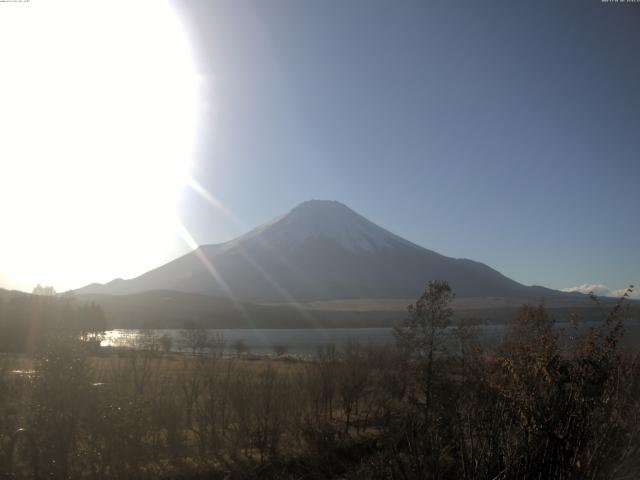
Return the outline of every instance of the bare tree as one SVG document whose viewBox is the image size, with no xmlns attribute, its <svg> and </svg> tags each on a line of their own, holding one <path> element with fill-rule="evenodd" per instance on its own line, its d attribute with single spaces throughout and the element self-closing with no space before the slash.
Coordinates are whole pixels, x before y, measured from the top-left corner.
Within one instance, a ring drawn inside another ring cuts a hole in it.
<svg viewBox="0 0 640 480">
<path fill-rule="evenodd" d="M 183 329 L 180 333 L 181 345 L 183 349 L 191 351 L 193 355 L 200 354 L 210 346 L 211 340 L 209 332 L 203 328 L 193 328 L 189 329 Z"/>
<path fill-rule="evenodd" d="M 34 288 L 32 292 L 35 295 L 51 296 L 55 296 L 57 292 L 56 291 L 53 286 L 44 286 L 40 284 L 37 284 Z"/>
<path fill-rule="evenodd" d="M 238 339 L 233 342 L 233 349 L 235 350 L 236 354 L 238 357 L 244 354 L 247 354 L 250 350 L 244 339 Z"/>
<path fill-rule="evenodd" d="M 287 353 L 288 353 L 288 347 L 285 345 L 281 344 L 277 344 L 272 346 L 272 348 L 276 356 L 281 357 Z"/>
<path fill-rule="evenodd" d="M 173 344 L 173 339 L 170 335 L 165 333 L 159 337 L 158 342 L 163 352 L 168 353 L 172 350 Z"/>
<path fill-rule="evenodd" d="M 447 281 L 430 281 L 425 291 L 416 302 L 408 307 L 408 315 L 404 322 L 395 328 L 394 333 L 399 348 L 404 352 L 411 366 L 421 371 L 420 377 L 424 378 L 424 403 L 425 411 L 429 411 L 431 405 L 434 370 L 433 366 L 436 349 L 442 346 L 437 341 L 441 332 L 450 325 L 453 312 L 450 305 L 454 295 Z"/>
<path fill-rule="evenodd" d="M 227 341 L 223 333 L 221 332 L 216 332 L 209 336 L 209 340 L 208 347 L 212 355 L 216 356 L 223 357 Z"/>
<path fill-rule="evenodd" d="M 143 350 L 154 353 L 158 351 L 160 347 L 159 341 L 159 337 L 154 329 L 145 327 L 139 330 L 138 329 L 137 347 Z"/>
</svg>

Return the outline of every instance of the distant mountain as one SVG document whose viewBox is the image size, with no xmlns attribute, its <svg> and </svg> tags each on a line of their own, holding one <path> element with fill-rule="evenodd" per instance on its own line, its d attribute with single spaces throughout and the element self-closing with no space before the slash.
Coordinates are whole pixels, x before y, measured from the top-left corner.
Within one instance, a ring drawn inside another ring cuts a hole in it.
<svg viewBox="0 0 640 480">
<path fill-rule="evenodd" d="M 182 328 L 195 325 L 210 328 L 337 328 L 390 327 L 406 316 L 406 307 L 415 299 L 384 299 L 321 301 L 302 304 L 288 304 L 268 305 L 233 301 L 227 298 L 174 291 L 151 291 L 128 295 L 85 294 L 77 296 L 76 300 L 81 303 L 94 302 L 103 308 L 110 328 Z M 471 319 L 493 323 L 504 323 L 513 318 L 514 312 L 528 299 L 518 298 L 457 297 L 452 303 L 455 319 Z M 559 321 L 567 320 L 576 313 L 584 320 L 602 320 L 602 308 L 597 308 L 585 295 L 577 299 L 560 297 L 544 303 L 550 313 Z M 635 317 L 639 308 L 635 305 Z"/>
<path fill-rule="evenodd" d="M 103 308 L 110 328 L 181 328 L 192 326 L 203 326 L 209 328 L 303 328 L 386 327 L 394 325 L 396 321 L 404 316 L 404 310 L 382 311 L 373 311 L 335 310 L 315 308 L 295 304 L 269 305 L 236 302 L 226 298 L 174 291 L 151 291 L 128 295 L 83 294 L 76 298 L 81 302 L 94 302 Z"/>
<path fill-rule="evenodd" d="M 450 258 L 412 243 L 378 226 L 339 202 L 314 200 L 300 204 L 288 213 L 229 242 L 213 245 L 205 245 L 169 263 L 130 280 L 117 279 L 106 284 L 92 284 L 78 290 L 77 294 L 101 294 L 124 295 L 156 290 L 171 290 L 188 293 L 212 295 L 256 303 L 283 303 L 362 298 L 416 298 L 430 279 L 447 279 L 458 296 L 487 297 L 512 297 L 541 299 L 565 294 L 541 287 L 528 287 L 512 280 L 486 265 L 472 260 Z"/>
<path fill-rule="evenodd" d="M 156 290 L 127 295 L 85 294 L 74 296 L 62 295 L 78 305 L 94 302 L 104 309 L 108 328 L 183 328 L 193 326 L 201 326 L 209 328 L 333 328 L 390 327 L 406 316 L 406 307 L 415 299 L 353 299 L 318 301 L 301 304 L 288 304 L 268 305 L 234 301 L 228 298 L 174 291 Z M 492 323 L 502 323 L 510 320 L 519 306 L 532 299 L 513 297 L 457 297 L 453 302 L 454 320 L 469 319 Z M 553 297 L 544 304 L 558 321 L 567 321 L 576 313 L 582 320 L 602 320 L 603 309 L 592 303 L 586 295 Z M 17 297 L 33 297 L 27 293 L 0 289 L 0 325 L 6 311 L 3 307 Z M 630 312 L 631 318 L 639 318 L 640 302 L 629 302 L 632 308 Z M 602 299 L 604 305 L 610 305 L 612 300 Z"/>
<path fill-rule="evenodd" d="M 8 301 L 13 298 L 20 296 L 21 296 L 31 295 L 25 292 L 14 290 L 9 290 L 1 288 L 0 289 L 0 302 L 4 302 Z"/>
</svg>

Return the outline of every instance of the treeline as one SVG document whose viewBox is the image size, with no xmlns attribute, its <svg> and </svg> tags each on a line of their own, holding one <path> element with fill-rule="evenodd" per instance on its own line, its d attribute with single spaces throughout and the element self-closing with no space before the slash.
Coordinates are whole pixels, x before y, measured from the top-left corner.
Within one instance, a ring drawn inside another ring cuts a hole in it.
<svg viewBox="0 0 640 480">
<path fill-rule="evenodd" d="M 407 319 L 396 328 L 396 347 L 373 347 L 352 343 L 339 350 L 327 345 L 309 362 L 227 359 L 218 357 L 165 354 L 157 350 L 121 351 L 117 355 L 94 357 L 76 337 L 51 340 L 28 375 L 11 375 L 9 363 L 0 371 L 0 445 L 10 445 L 11 434 L 20 426 L 27 429 L 15 456 L 7 446 L 0 457 L 0 472 L 9 468 L 28 476 L 36 466 L 42 478 L 127 479 L 131 478 L 452 479 L 637 479 L 640 469 L 640 366 L 637 357 L 621 351 L 618 343 L 624 334 L 625 301 L 616 304 L 595 328 L 580 328 L 578 318 L 572 331 L 560 332 L 548 312 L 541 306 L 524 306 L 514 318 L 504 338 L 495 346 L 483 347 L 472 324 L 450 328 L 452 293 L 445 282 L 433 282 L 408 312 Z M 36 445 L 37 460 L 30 454 L 29 439 Z"/>
<path fill-rule="evenodd" d="M 0 299 L 0 352 L 23 352 L 32 353 L 43 350 L 49 338 L 61 334 L 85 336 L 87 340 L 108 328 L 103 309 L 94 303 L 78 302 L 73 297 L 57 296 L 46 294 L 17 294 L 5 300 Z"/>
</svg>

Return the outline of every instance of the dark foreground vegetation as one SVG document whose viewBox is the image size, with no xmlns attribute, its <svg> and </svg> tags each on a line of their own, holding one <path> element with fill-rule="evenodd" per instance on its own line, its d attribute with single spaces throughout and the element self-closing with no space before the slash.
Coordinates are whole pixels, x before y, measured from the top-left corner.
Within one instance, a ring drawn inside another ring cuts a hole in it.
<svg viewBox="0 0 640 480">
<path fill-rule="evenodd" d="M 106 317 L 101 307 L 92 302 L 77 302 L 73 297 L 61 296 L 55 296 L 55 291 L 49 287 L 42 287 L 38 285 L 34 290 L 34 295 L 18 293 L 5 300 L 0 297 L 0 352 L 9 352 L 33 354 L 45 350 L 50 339 L 54 337 L 66 337 L 81 338 L 87 347 L 99 348 L 98 335 L 105 331 L 107 327 Z"/>
<path fill-rule="evenodd" d="M 579 318 L 573 331 L 560 332 L 542 306 L 522 306 L 502 342 L 492 347 L 480 346 L 472 325 L 461 324 L 443 334 L 451 319 L 451 291 L 445 282 L 433 282 L 408 312 L 407 319 L 397 327 L 395 348 L 373 348 L 354 343 L 339 351 L 329 346 L 319 349 L 317 358 L 307 361 L 264 359 L 259 361 L 162 353 L 156 350 L 101 353 L 74 334 L 48 334 L 31 356 L 13 353 L 0 356 L 0 478 L 12 471 L 21 477 L 110 479 L 143 478 L 281 478 L 304 479 L 348 478 L 451 479 L 637 479 L 640 473 L 640 366 L 636 357 L 620 350 L 619 342 L 624 332 L 625 299 L 605 313 L 598 328 L 579 328 Z"/>
</svg>

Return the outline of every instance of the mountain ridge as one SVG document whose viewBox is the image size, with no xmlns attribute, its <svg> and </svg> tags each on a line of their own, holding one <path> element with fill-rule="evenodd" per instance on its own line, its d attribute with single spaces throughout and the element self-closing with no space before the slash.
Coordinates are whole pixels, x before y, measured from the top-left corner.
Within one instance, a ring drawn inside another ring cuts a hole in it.
<svg viewBox="0 0 640 480">
<path fill-rule="evenodd" d="M 228 242 L 201 245 L 197 249 L 130 280 L 116 279 L 105 284 L 91 284 L 75 291 L 81 293 L 126 294 L 165 289 L 193 293 L 220 295 L 244 301 L 264 303 L 302 302 L 348 298 L 411 298 L 417 296 L 429 280 L 447 279 L 458 296 L 475 296 L 538 297 L 563 295 L 546 287 L 526 286 L 512 280 L 486 264 L 469 259 L 448 257 L 409 241 L 377 225 L 340 202 L 325 200 L 311 200 L 298 205 L 288 212 Z"/>
</svg>

